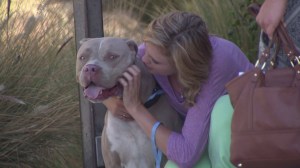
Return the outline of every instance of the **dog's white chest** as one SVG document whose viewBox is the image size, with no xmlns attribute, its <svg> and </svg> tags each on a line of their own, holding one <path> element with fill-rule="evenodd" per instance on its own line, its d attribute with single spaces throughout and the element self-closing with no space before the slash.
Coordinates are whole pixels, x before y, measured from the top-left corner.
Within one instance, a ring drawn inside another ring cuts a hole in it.
<svg viewBox="0 0 300 168">
<path fill-rule="evenodd" d="M 114 151 L 118 153 L 122 162 L 122 166 L 130 168 L 141 167 L 146 168 L 150 167 L 154 167 L 154 159 L 151 148 L 151 142 L 150 140 L 143 131 L 138 125 L 135 121 L 127 122 L 128 121 L 123 121 L 115 117 L 108 111 L 107 122 L 107 131 L 106 131 L 108 139 L 111 145 L 110 149 L 113 153 Z"/>
</svg>

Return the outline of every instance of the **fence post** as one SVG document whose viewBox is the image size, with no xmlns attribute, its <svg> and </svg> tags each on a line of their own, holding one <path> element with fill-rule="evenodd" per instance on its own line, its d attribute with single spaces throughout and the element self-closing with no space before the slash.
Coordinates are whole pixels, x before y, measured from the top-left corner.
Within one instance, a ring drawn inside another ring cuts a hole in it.
<svg viewBox="0 0 300 168">
<path fill-rule="evenodd" d="M 86 100 L 83 96 L 81 87 L 79 85 L 80 111 L 82 131 L 82 139 L 83 159 L 83 163 L 85 168 L 100 168 L 104 167 L 101 151 L 101 133 L 103 128 L 104 122 L 104 117 L 106 109 L 102 104 L 92 104 Z M 80 45 L 79 41 L 84 38 L 88 38 L 103 37 L 103 29 L 102 0 L 73 0 L 74 17 L 75 33 L 76 47 L 77 51 Z"/>
</svg>

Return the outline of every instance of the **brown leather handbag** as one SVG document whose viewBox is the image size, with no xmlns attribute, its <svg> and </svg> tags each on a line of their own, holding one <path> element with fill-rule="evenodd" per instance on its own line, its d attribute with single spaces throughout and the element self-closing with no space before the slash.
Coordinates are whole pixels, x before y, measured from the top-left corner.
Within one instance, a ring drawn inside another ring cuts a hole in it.
<svg viewBox="0 0 300 168">
<path fill-rule="evenodd" d="M 270 61 L 270 47 L 263 52 L 254 69 L 232 80 L 226 85 L 234 111 L 232 121 L 231 131 L 230 159 L 233 164 L 238 167 L 249 168 L 300 168 L 300 60 L 299 53 L 296 49 L 291 39 L 287 33 L 281 22 L 275 33 L 273 38 L 277 45 L 284 49 L 291 62 L 292 67 L 280 68 L 272 67 L 265 71 L 261 70 L 269 59 Z M 250 7 L 251 10 L 257 13 L 258 7 L 255 5 Z"/>
</svg>

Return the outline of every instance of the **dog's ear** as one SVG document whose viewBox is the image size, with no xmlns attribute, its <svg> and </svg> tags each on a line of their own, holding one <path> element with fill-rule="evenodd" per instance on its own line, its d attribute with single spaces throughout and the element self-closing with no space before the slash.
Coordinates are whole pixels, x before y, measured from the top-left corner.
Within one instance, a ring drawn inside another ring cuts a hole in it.
<svg viewBox="0 0 300 168">
<path fill-rule="evenodd" d="M 85 42 L 91 39 L 92 38 L 84 38 L 80 40 L 79 43 L 81 45 Z"/>
<path fill-rule="evenodd" d="M 138 51 L 138 47 L 135 41 L 128 39 L 124 39 L 132 52 L 133 51 L 135 52 L 135 56 L 136 55 Z"/>
</svg>

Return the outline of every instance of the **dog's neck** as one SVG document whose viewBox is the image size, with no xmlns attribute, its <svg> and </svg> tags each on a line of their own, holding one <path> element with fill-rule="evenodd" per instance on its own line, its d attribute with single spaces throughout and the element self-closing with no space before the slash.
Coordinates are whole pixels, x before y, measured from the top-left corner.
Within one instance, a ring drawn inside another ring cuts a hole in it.
<svg viewBox="0 0 300 168">
<path fill-rule="evenodd" d="M 140 94 L 140 98 L 143 103 L 147 101 L 148 97 L 152 94 L 153 89 L 156 87 L 156 83 L 154 78 L 152 74 L 148 72 L 148 71 L 140 59 L 137 58 L 135 61 L 135 64 L 140 68 L 141 72 L 141 83 Z"/>
</svg>

